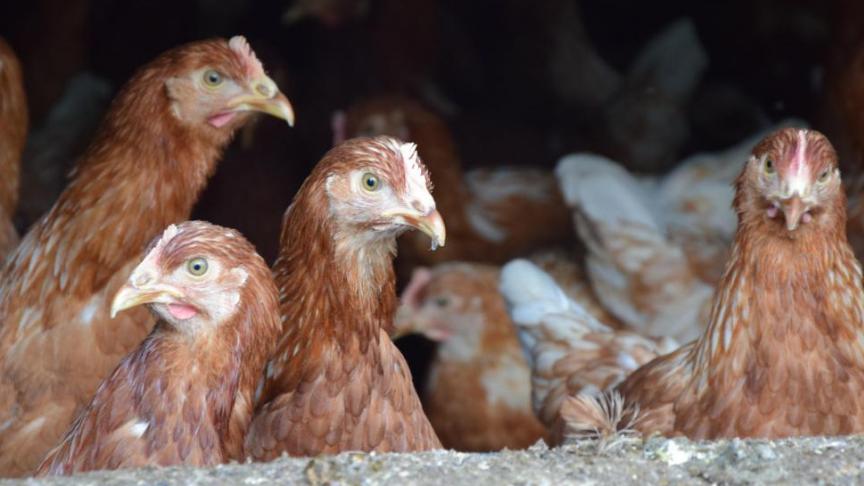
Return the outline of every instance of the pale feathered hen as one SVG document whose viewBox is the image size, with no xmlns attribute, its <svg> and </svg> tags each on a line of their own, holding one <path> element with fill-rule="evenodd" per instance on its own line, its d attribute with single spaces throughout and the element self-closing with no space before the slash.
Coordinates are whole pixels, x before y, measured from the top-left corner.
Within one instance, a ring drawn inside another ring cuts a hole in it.
<svg viewBox="0 0 864 486">
<path fill-rule="evenodd" d="M 735 230 L 735 219 L 731 206 L 733 195 L 732 183 L 740 168 L 740 162 L 764 134 L 760 134 L 722 152 L 695 155 L 685 160 L 680 167 L 663 177 L 634 176 L 613 161 L 596 155 L 584 154 L 567 156 L 559 162 L 556 172 L 567 204 L 573 209 L 576 227 L 588 250 L 586 269 L 598 297 L 613 314 L 635 330 L 651 336 L 671 336 L 682 342 L 697 338 L 707 323 L 710 298 L 727 257 L 728 247 Z M 788 120 L 784 125 L 798 124 Z"/>
<path fill-rule="evenodd" d="M 159 319 L 152 332 L 104 381 L 59 445 L 50 452 L 39 469 L 40 474 L 72 474 L 91 470 L 170 465 L 211 466 L 233 460 L 244 460 L 243 443 L 253 408 L 253 396 L 267 360 L 281 331 L 277 292 L 270 269 L 248 241 L 236 231 L 197 220 L 167 227 L 112 300 L 111 315 L 145 304 Z"/>
<path fill-rule="evenodd" d="M 727 266 L 713 299 L 709 328 L 698 340 L 647 364 L 628 377 L 615 391 L 623 396 L 625 415 L 619 420 L 601 419 L 597 399 L 582 396 L 573 400 L 567 420 L 581 428 L 614 430 L 627 421 L 644 434 L 685 435 L 696 440 L 729 437 L 753 437 L 774 438 L 803 435 L 834 435 L 864 432 L 864 291 L 861 268 L 846 238 L 846 201 L 834 148 L 821 133 L 802 129 L 782 129 L 758 143 L 736 182 L 735 210 L 738 216 L 738 227 Z"/>
<path fill-rule="evenodd" d="M 0 475 L 19 475 L 31 472 L 65 432 L 80 409 L 88 403 L 100 382 L 146 337 L 155 321 L 143 308 L 109 319 L 109 301 L 139 260 L 146 243 L 167 226 L 186 219 L 227 143 L 253 112 L 265 112 L 293 122 L 291 105 L 268 76 L 244 37 L 237 37 L 196 42 L 170 50 L 139 70 L 114 99 L 92 144 L 75 166 L 69 184 L 47 215 L 34 225 L 8 259 L 0 283 Z"/>
<path fill-rule="evenodd" d="M 582 393 L 588 396 L 600 396 L 603 391 L 618 384 L 631 372 L 658 356 L 676 349 L 678 344 L 670 338 L 652 339 L 630 331 L 616 330 L 600 322 L 579 303 L 568 297 L 551 276 L 527 260 L 514 260 L 501 269 L 500 290 L 508 306 L 531 369 L 532 399 L 533 411 L 548 429 L 552 444 L 560 444 L 566 434 L 560 408 L 569 397 Z"/>
<path fill-rule="evenodd" d="M 440 448 L 439 441 L 419 402 L 406 361 L 389 337 L 397 304 L 393 261 L 397 236 L 409 229 L 417 229 L 431 239 L 433 249 L 445 243 L 445 226 L 430 192 L 428 175 L 414 145 L 388 137 L 351 139 L 331 149 L 318 164 L 300 188 L 283 221 L 280 253 L 273 268 L 280 295 L 283 335 L 274 356 L 269 363 L 255 418 L 246 441 L 251 458 L 267 461 L 283 455 L 313 455 L 351 450 L 376 451 L 413 451 Z"/>
</svg>

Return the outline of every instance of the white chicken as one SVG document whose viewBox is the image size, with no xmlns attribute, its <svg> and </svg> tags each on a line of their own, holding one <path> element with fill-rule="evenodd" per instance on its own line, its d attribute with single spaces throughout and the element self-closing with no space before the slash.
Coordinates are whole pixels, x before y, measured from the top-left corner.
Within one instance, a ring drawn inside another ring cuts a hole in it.
<svg viewBox="0 0 864 486">
<path fill-rule="evenodd" d="M 532 394 L 532 407 L 539 419 L 549 429 L 551 444 L 559 444 L 565 436 L 564 423 L 561 416 L 561 407 L 569 397 L 578 395 L 597 396 L 621 382 L 630 373 L 657 356 L 675 350 L 679 346 L 672 338 L 652 339 L 630 331 L 612 329 L 599 321 L 579 303 L 569 298 L 550 276 L 530 261 L 519 259 L 506 264 L 501 271 L 500 290 L 508 306 L 510 316 L 515 325 L 531 370 Z"/>
</svg>

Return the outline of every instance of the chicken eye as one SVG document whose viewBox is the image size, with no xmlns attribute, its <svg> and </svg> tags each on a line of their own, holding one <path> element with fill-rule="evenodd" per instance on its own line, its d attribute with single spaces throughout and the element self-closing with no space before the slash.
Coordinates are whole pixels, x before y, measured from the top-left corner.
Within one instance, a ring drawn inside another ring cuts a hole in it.
<svg viewBox="0 0 864 486">
<path fill-rule="evenodd" d="M 765 173 L 770 175 L 775 173 L 775 169 L 773 161 L 770 159 L 766 159 L 764 165 L 764 169 Z"/>
<path fill-rule="evenodd" d="M 376 192 L 380 187 L 380 180 L 375 174 L 371 173 L 365 173 L 362 178 L 362 185 L 364 189 L 370 192 Z"/>
<path fill-rule="evenodd" d="M 186 266 L 188 272 L 192 275 L 198 277 L 203 276 L 207 272 L 208 268 L 208 264 L 206 259 L 199 257 L 189 259 Z"/>
<path fill-rule="evenodd" d="M 205 84 L 209 87 L 217 87 L 223 82 L 223 78 L 221 74 L 217 71 L 212 69 L 206 71 L 203 76 L 203 80 Z"/>
<path fill-rule="evenodd" d="M 830 175 L 830 171 L 826 169 L 826 170 L 821 173 L 818 177 L 818 182 L 823 183 L 827 182 L 828 179 Z"/>
<path fill-rule="evenodd" d="M 446 297 L 437 297 L 434 302 L 435 302 L 436 306 L 443 308 L 448 306 L 450 302 L 450 300 Z"/>
</svg>

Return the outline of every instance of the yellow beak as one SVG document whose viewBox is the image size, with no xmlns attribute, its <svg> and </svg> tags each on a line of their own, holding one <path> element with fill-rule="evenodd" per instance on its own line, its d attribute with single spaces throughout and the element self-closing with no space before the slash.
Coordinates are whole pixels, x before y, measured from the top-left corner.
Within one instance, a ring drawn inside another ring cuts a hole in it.
<svg viewBox="0 0 864 486">
<path fill-rule="evenodd" d="M 184 297 L 180 291 L 173 287 L 165 285 L 157 285 L 139 288 L 127 283 L 116 294 L 112 302 L 110 314 L 112 319 L 121 311 L 144 304 L 155 303 L 163 303 L 167 304 L 176 302 Z"/>
<path fill-rule="evenodd" d="M 294 126 L 295 118 L 293 107 L 285 95 L 279 91 L 275 83 L 270 78 L 266 77 L 255 84 L 254 93 L 241 95 L 234 99 L 229 104 L 229 108 L 234 111 L 255 111 L 265 113 L 284 120 L 292 127 Z"/>
<path fill-rule="evenodd" d="M 443 219 L 437 210 L 433 210 L 425 214 L 412 209 L 400 209 L 386 213 L 384 217 L 401 218 L 404 224 L 416 228 L 429 236 L 432 241 L 432 249 L 434 250 L 445 245 L 446 237 L 446 229 Z"/>
</svg>

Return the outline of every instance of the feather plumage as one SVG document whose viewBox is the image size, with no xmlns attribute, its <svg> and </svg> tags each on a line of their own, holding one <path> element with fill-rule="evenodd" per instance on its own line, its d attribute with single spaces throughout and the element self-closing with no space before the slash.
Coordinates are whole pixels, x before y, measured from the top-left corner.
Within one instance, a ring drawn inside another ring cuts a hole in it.
<svg viewBox="0 0 864 486">
<path fill-rule="evenodd" d="M 204 88 L 200 72 L 207 67 L 219 70 L 236 85 L 254 89 L 264 79 L 245 79 L 246 61 L 222 39 L 192 43 L 166 52 L 136 73 L 116 96 L 93 142 L 72 171 L 71 181 L 47 215 L 32 227 L 9 258 L 0 281 L 0 475 L 21 475 L 33 470 L 50 447 L 56 444 L 79 410 L 89 401 L 97 387 L 125 355 L 137 346 L 153 327 L 154 320 L 143 308 L 109 320 L 107 300 L 126 279 L 148 241 L 167 225 L 185 220 L 234 131 L 248 119 L 248 112 L 236 112 L 227 124 L 217 127 L 211 119 L 225 115 L 225 92 Z M 283 95 L 273 92 L 272 102 L 288 104 Z"/>
</svg>

